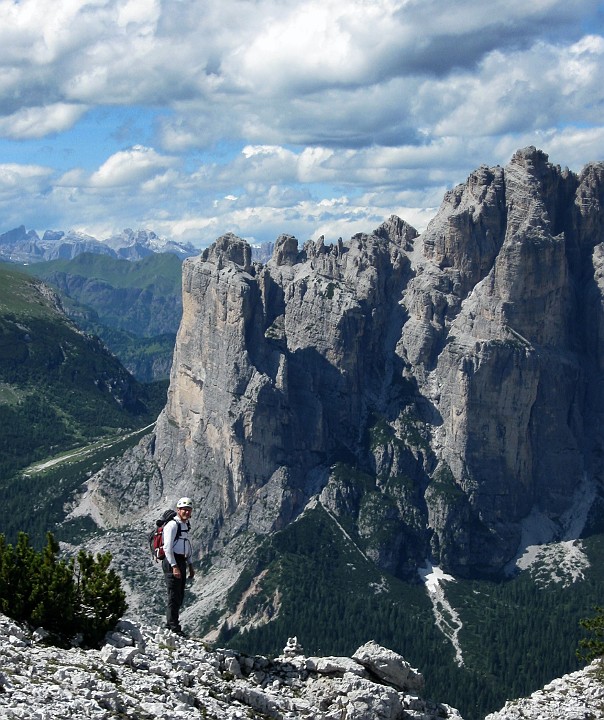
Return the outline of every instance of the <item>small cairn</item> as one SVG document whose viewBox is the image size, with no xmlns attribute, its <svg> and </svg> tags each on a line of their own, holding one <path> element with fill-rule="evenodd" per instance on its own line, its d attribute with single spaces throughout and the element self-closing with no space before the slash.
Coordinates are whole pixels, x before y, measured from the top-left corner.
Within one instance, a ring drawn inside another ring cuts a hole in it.
<svg viewBox="0 0 604 720">
<path fill-rule="evenodd" d="M 298 642 L 297 637 L 288 638 L 285 648 L 283 650 L 283 655 L 291 657 L 303 655 L 303 650 L 302 646 Z"/>
</svg>

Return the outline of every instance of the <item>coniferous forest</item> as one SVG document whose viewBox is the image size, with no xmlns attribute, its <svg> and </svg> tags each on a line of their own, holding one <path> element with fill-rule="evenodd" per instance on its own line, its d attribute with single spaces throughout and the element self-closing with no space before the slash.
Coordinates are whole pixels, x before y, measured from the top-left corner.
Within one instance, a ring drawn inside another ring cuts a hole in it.
<svg viewBox="0 0 604 720">
<path fill-rule="evenodd" d="M 527 573 L 506 582 L 460 581 L 445 583 L 445 593 L 464 623 L 459 637 L 463 655 L 463 666 L 455 665 L 453 646 L 435 626 L 432 608 L 423 584 L 411 584 L 378 574 L 374 566 L 343 540 L 324 513 L 317 509 L 266 542 L 261 553 L 250 565 L 249 573 L 232 592 L 232 608 L 236 606 L 250 578 L 254 576 L 254 562 L 269 563 L 271 569 L 259 592 L 245 601 L 244 616 L 273 615 L 270 623 L 240 632 L 223 625 L 218 642 L 251 654 L 279 655 L 288 637 L 296 636 L 306 655 L 349 655 L 370 639 L 398 652 L 426 677 L 425 695 L 458 708 L 465 720 L 477 720 L 502 706 L 508 698 L 528 695 L 548 682 L 581 666 L 576 654 L 579 641 L 585 634 L 580 625 L 581 619 L 591 616 L 604 593 L 604 570 L 586 580 L 565 588 L 555 583 L 539 587 Z M 594 558 L 601 556 L 603 538 L 596 536 L 586 542 Z M 328 567 L 324 561 L 326 551 L 332 560 Z"/>
</svg>

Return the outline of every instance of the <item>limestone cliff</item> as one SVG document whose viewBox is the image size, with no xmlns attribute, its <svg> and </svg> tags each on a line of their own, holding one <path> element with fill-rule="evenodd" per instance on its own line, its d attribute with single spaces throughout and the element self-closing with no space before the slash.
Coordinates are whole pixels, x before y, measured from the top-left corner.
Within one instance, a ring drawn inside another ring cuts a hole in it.
<svg viewBox="0 0 604 720">
<path fill-rule="evenodd" d="M 563 519 L 572 504 L 574 490 L 584 481 L 601 483 L 601 343 L 598 328 L 601 318 L 601 285 L 602 211 L 604 164 L 589 165 L 579 177 L 548 164 L 546 155 L 531 148 L 517 153 L 505 169 L 480 169 L 465 185 L 448 194 L 438 214 L 424 235 L 424 255 L 404 296 L 411 317 L 403 329 L 399 351 L 408 358 L 420 383 L 420 391 L 432 402 L 438 414 L 432 445 L 446 474 L 452 478 L 456 492 L 454 502 L 429 503 L 434 549 L 441 548 L 441 562 L 460 573 L 466 567 L 485 572 L 500 567 L 513 556 L 520 541 L 519 521 L 536 508 L 559 524 L 561 534 L 569 530 Z"/>
<path fill-rule="evenodd" d="M 428 555 L 448 570 L 462 575 L 497 575 L 515 556 L 521 542 L 522 521 L 533 512 L 544 513 L 563 536 L 583 529 L 569 520 L 576 490 L 583 483 L 602 486 L 604 387 L 604 163 L 589 164 L 579 176 L 549 164 L 546 154 L 530 147 L 518 152 L 505 168 L 481 168 L 445 196 L 439 212 L 422 235 L 394 216 L 375 231 L 327 246 L 322 238 L 301 247 L 294 237 L 281 235 L 267 264 L 252 263 L 249 244 L 229 234 L 183 266 L 183 318 L 177 338 L 167 404 L 149 441 L 90 482 L 96 517 L 109 526 L 136 511 L 147 516 L 182 493 L 193 497 L 198 508 L 195 531 L 204 555 L 211 551 L 215 562 L 236 545 L 270 533 L 294 521 L 310 501 L 319 502 L 336 518 L 346 519 L 362 549 L 380 567 L 404 578 Z"/>
</svg>

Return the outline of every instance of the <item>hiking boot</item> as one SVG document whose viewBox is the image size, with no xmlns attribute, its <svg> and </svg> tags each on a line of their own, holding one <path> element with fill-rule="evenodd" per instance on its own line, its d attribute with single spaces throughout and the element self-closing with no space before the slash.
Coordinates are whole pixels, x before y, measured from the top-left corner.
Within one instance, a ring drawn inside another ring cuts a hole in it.
<svg viewBox="0 0 604 720">
<path fill-rule="evenodd" d="M 181 627 L 175 627 L 167 625 L 166 624 L 166 629 L 177 635 L 181 637 L 188 637 L 186 633 L 182 629 Z"/>
</svg>

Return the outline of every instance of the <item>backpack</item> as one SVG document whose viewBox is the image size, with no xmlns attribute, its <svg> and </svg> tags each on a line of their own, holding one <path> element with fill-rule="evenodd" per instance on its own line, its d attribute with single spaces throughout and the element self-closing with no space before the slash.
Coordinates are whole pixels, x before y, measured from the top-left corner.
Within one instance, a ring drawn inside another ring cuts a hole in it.
<svg viewBox="0 0 604 720">
<path fill-rule="evenodd" d="M 160 518 L 156 520 L 156 527 L 148 536 L 149 544 L 152 556 L 156 562 L 163 560 L 165 556 L 163 544 L 163 531 L 165 526 L 168 522 L 176 517 L 176 511 L 172 509 L 165 511 Z M 177 523 L 177 530 L 175 540 L 179 538 L 181 531 L 180 523 Z"/>
</svg>

